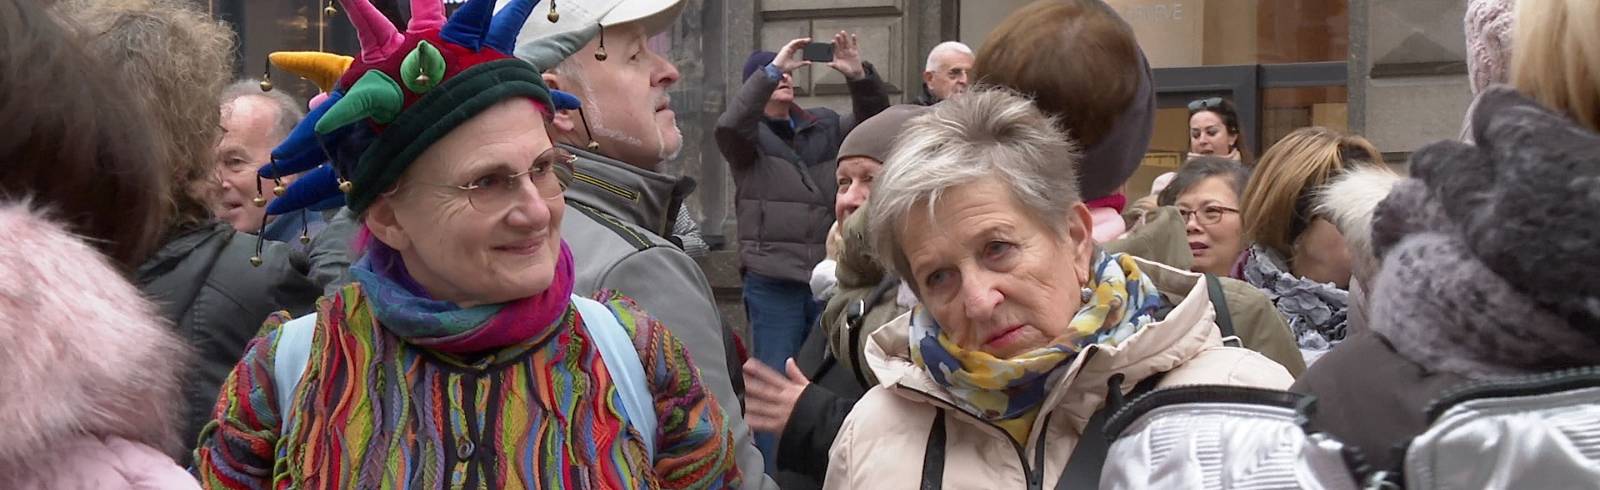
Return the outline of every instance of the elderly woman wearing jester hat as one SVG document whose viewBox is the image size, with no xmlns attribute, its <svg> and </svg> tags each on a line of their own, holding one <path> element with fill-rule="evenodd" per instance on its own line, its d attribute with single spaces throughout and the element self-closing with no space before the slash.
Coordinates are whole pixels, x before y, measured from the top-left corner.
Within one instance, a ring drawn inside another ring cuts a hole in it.
<svg viewBox="0 0 1600 490">
<path fill-rule="evenodd" d="M 343 186 L 347 206 L 362 218 L 352 284 L 320 301 L 317 314 L 295 320 L 275 315 L 229 377 L 195 455 L 197 477 L 207 488 L 724 488 L 740 480 L 723 414 L 702 387 L 684 349 L 668 331 L 624 297 L 603 292 L 598 302 L 573 296 L 573 259 L 560 234 L 564 169 L 572 157 L 551 144 L 545 125 L 553 110 L 574 108 L 575 98 L 546 89 L 538 68 L 507 55 L 536 2 L 519 0 L 493 15 L 493 0 L 471 0 L 446 22 L 440 0 L 412 0 L 410 28 L 401 33 L 365 0 L 341 0 L 358 33 L 364 51 L 332 87 L 332 92 L 280 148 L 280 155 L 295 155 L 299 145 L 330 149 L 333 165 L 321 177 L 303 176 L 284 197 L 314 203 Z M 274 163 L 309 168 L 320 158 Z"/>
</svg>

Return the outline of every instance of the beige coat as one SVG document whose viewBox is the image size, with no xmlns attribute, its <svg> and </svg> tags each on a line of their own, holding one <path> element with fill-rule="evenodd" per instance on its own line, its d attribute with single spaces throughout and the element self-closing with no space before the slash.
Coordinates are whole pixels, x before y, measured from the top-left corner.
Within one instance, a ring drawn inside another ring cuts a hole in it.
<svg viewBox="0 0 1600 490">
<path fill-rule="evenodd" d="M 925 370 L 910 362 L 907 314 L 873 334 L 865 353 L 880 382 L 856 405 L 833 444 L 825 489 L 917 489 L 920 483 L 925 447 L 937 407 L 947 409 L 944 488 L 998 490 L 1025 489 L 1035 452 L 1043 452 L 1042 487 L 1053 489 L 1089 417 L 1105 400 L 1108 379 L 1117 372 L 1125 375 L 1124 392 L 1153 373 L 1166 372 L 1158 387 L 1197 384 L 1223 384 L 1285 389 L 1294 381 L 1284 367 L 1251 350 L 1223 346 L 1203 280 L 1194 283 L 1166 319 L 1152 324 L 1116 346 L 1093 345 L 1084 351 L 1099 350 L 1094 355 L 1079 355 L 1048 395 L 1026 446 L 1018 445 L 1000 429 L 954 407 L 950 397 Z M 1166 273 L 1152 276 L 1157 288 L 1167 293 L 1172 282 L 1159 278 L 1194 275 L 1140 259 L 1141 268 L 1162 268 Z"/>
</svg>

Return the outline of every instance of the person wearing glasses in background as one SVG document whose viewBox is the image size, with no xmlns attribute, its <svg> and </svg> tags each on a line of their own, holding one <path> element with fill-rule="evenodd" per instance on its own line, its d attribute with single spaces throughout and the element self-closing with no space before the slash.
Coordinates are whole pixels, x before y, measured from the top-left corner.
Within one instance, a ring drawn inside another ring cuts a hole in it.
<svg viewBox="0 0 1600 490">
<path fill-rule="evenodd" d="M 1189 118 L 1189 137 L 1190 145 L 1188 159 L 1204 156 L 1216 156 L 1238 161 L 1246 165 L 1254 164 L 1244 147 L 1240 130 L 1239 117 L 1233 103 L 1220 97 L 1214 97 L 1192 101 L 1188 104 Z"/>
<path fill-rule="evenodd" d="M 1344 236 L 1331 220 L 1330 213 L 1314 205 L 1329 183 L 1353 170 L 1384 167 L 1381 153 L 1366 139 L 1320 127 L 1306 127 L 1294 131 L 1267 150 L 1253 171 L 1240 200 L 1240 218 L 1245 239 L 1250 244 L 1233 267 L 1232 276 L 1256 286 L 1269 296 L 1290 325 L 1307 365 L 1345 338 L 1349 311 L 1349 286 L 1354 266 Z"/>
<path fill-rule="evenodd" d="M 1158 196 L 1158 206 L 1176 206 L 1184 222 L 1188 246 L 1193 256 L 1190 271 L 1226 276 L 1246 245 L 1242 237 L 1243 227 L 1240 216 L 1239 197 L 1249 177 L 1249 170 L 1237 161 L 1213 156 L 1203 156 L 1190 160 L 1182 166 L 1170 183 Z"/>
</svg>

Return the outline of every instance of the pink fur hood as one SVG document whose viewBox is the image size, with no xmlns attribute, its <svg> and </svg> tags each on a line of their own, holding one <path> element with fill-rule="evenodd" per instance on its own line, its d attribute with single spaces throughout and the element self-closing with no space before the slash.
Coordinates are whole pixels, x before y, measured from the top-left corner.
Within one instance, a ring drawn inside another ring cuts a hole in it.
<svg viewBox="0 0 1600 490">
<path fill-rule="evenodd" d="M 83 241 L 25 203 L 0 203 L 0 324 L 0 476 L 38 464 L 64 446 L 85 438 L 111 441 L 122 439 L 170 453 L 179 450 L 177 431 L 183 401 L 175 376 L 187 357 L 187 351 L 135 287 L 104 257 Z"/>
</svg>

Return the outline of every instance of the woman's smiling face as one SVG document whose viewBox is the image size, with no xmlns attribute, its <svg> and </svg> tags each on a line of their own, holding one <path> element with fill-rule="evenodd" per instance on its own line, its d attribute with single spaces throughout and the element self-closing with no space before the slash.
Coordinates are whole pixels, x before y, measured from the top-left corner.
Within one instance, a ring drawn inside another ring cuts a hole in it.
<svg viewBox="0 0 1600 490">
<path fill-rule="evenodd" d="M 368 225 L 378 239 L 401 254 L 409 273 L 435 298 L 464 306 L 499 303 L 529 297 L 540 293 L 552 283 L 561 243 L 560 227 L 564 204 L 554 168 L 539 168 L 551 163 L 540 159 L 552 147 L 541 112 L 527 99 L 512 99 L 498 103 L 454 129 L 419 156 L 403 176 L 397 190 L 379 199 L 367 212 Z M 514 180 L 515 188 L 502 186 L 492 200 L 482 198 L 480 191 L 468 191 L 458 187 L 528 171 Z"/>
</svg>

